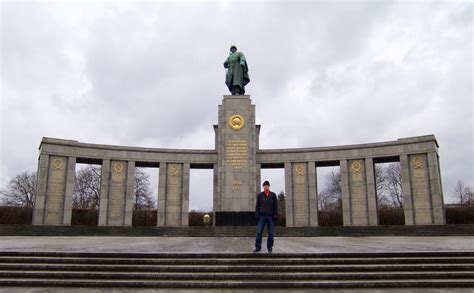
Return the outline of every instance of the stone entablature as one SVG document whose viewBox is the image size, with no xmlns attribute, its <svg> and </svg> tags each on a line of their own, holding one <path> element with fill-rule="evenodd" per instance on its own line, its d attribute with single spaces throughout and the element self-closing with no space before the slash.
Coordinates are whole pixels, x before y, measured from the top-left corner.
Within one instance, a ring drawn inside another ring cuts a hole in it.
<svg viewBox="0 0 474 293">
<path fill-rule="evenodd" d="M 118 146 L 83 143 L 77 141 L 49 138 L 43 138 L 39 150 L 37 194 L 33 223 L 39 225 L 70 225 L 76 163 L 93 163 L 102 165 L 101 196 L 99 212 L 99 226 L 131 226 L 133 199 L 133 177 L 136 167 L 149 166 L 160 168 L 158 195 L 158 226 L 187 226 L 189 202 L 189 173 L 192 168 L 214 169 L 214 212 L 240 212 L 249 213 L 253 211 L 254 198 L 260 187 L 261 168 L 285 168 L 286 216 L 287 226 L 318 226 L 316 166 L 340 166 L 344 226 L 368 226 L 377 225 L 377 215 L 374 168 L 375 162 L 399 161 L 401 166 L 404 198 L 405 223 L 409 225 L 445 224 L 444 208 L 437 141 L 434 135 L 399 139 L 395 141 L 330 147 L 279 149 L 260 150 L 258 141 L 260 126 L 255 124 L 255 107 L 248 96 L 224 96 L 223 104 L 219 106 L 219 124 L 214 126 L 216 134 L 216 150 L 167 149 Z"/>
</svg>

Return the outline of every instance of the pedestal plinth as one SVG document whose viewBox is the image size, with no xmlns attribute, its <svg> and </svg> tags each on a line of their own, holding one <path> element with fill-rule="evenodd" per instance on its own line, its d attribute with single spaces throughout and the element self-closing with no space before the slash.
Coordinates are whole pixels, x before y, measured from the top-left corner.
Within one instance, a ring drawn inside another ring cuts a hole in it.
<svg viewBox="0 0 474 293">
<path fill-rule="evenodd" d="M 250 96 L 237 96 L 225 95 L 221 106 L 220 104 L 218 118 L 219 124 L 214 126 L 216 134 L 216 148 L 218 155 L 218 161 L 216 171 L 217 182 L 216 191 L 214 195 L 214 207 L 216 215 L 216 225 L 254 225 L 255 221 L 254 217 L 255 201 L 257 191 L 257 183 L 256 152 L 258 148 L 258 144 L 259 126 L 255 126 L 255 105 L 251 104 Z"/>
</svg>

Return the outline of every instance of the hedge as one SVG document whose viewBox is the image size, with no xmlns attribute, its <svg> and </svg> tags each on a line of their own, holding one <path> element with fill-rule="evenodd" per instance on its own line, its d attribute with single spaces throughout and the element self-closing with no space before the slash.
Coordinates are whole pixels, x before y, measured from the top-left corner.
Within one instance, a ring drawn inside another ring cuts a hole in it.
<svg viewBox="0 0 474 293">
<path fill-rule="evenodd" d="M 0 224 L 25 224 L 27 225 L 32 223 L 33 208 L 23 207 L 0 206 Z M 445 206 L 446 224 L 474 224 L 474 205 L 468 206 Z M 71 225 L 97 226 L 98 222 L 98 210 L 72 209 Z M 379 225 L 404 225 L 404 218 L 403 211 L 397 209 L 381 208 L 378 212 Z M 140 210 L 133 211 L 132 226 L 156 226 L 157 222 L 157 210 Z M 319 226 L 342 226 L 343 222 L 342 211 L 318 211 Z M 189 226 L 204 226 L 203 217 L 206 212 L 197 212 L 193 211 L 189 213 Z M 285 226 L 286 220 L 284 215 L 280 215 L 277 224 L 279 226 Z M 213 219 L 213 214 L 209 212 L 211 219 L 211 226 Z"/>
</svg>

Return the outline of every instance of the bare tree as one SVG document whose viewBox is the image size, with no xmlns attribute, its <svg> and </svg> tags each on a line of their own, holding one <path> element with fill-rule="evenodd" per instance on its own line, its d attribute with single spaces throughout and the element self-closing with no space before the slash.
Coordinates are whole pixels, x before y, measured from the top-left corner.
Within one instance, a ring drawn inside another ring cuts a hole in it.
<svg viewBox="0 0 474 293">
<path fill-rule="evenodd" d="M 278 213 L 281 215 L 285 215 L 286 213 L 286 200 L 285 195 L 283 191 L 279 191 L 281 192 L 277 195 L 278 201 Z"/>
<path fill-rule="evenodd" d="M 73 208 L 88 209 L 98 209 L 100 202 L 101 168 L 101 167 L 90 165 L 76 172 L 76 177 L 73 201 Z M 141 168 L 136 168 L 133 184 L 134 196 L 134 208 L 135 210 L 156 208 L 156 203 L 153 198 L 150 186 L 149 175 Z"/>
<path fill-rule="evenodd" d="M 387 189 L 387 184 L 385 171 L 383 166 L 376 164 L 374 166 L 374 171 L 376 186 L 376 194 L 379 194 L 383 192 Z"/>
<path fill-rule="evenodd" d="M 387 191 L 392 202 L 392 205 L 400 209 L 403 209 L 403 195 L 402 182 L 401 169 L 400 164 L 391 164 L 386 167 L 385 171 L 387 183 Z"/>
<path fill-rule="evenodd" d="M 73 196 L 73 208 L 84 209 L 98 209 L 100 201 L 101 173 L 101 166 L 90 165 L 76 172 Z M 36 174 L 33 172 L 24 172 L 14 176 L 9 182 L 5 189 L 0 189 L 1 202 L 3 205 L 25 207 L 34 207 L 36 191 Z M 152 195 L 150 186 L 149 175 L 140 168 L 137 167 L 134 180 L 134 190 L 135 196 L 134 209 L 152 209 L 156 208 L 156 202 Z"/>
<path fill-rule="evenodd" d="M 153 199 L 153 194 L 151 190 L 150 185 L 149 175 L 141 168 L 136 168 L 134 180 L 134 194 L 135 192 L 134 209 L 137 210 L 148 209 L 152 209 L 156 208 L 156 202 L 154 198 Z"/>
<path fill-rule="evenodd" d="M 99 209 L 100 196 L 101 174 L 101 166 L 88 165 L 88 166 L 76 172 L 76 177 L 73 196 L 73 208 L 82 209 Z"/>
<path fill-rule="evenodd" d="M 395 207 L 403 209 L 403 197 L 401 177 L 400 166 L 399 164 L 390 164 L 385 167 L 381 165 L 375 165 L 374 170 L 374 174 L 376 182 L 376 190 L 378 197 L 378 207 Z M 320 210 L 327 210 L 340 209 L 342 206 L 342 201 L 341 180 L 340 171 L 331 171 L 326 177 L 326 186 L 318 195 L 318 204 Z"/>
<path fill-rule="evenodd" d="M 34 207 L 35 202 L 36 190 L 36 174 L 33 172 L 24 172 L 14 176 L 9 182 L 6 188 L 0 190 L 0 194 L 2 197 L 2 203 L 3 205 L 23 207 Z"/>
<path fill-rule="evenodd" d="M 342 208 L 342 199 L 341 180 L 340 171 L 331 171 L 326 177 L 326 187 L 318 195 L 318 203 L 320 210 L 324 211 L 338 209 Z"/>
<path fill-rule="evenodd" d="M 473 204 L 472 199 L 473 197 L 472 192 L 470 187 L 465 185 L 462 180 L 458 180 L 455 187 L 453 192 L 452 195 L 454 198 L 459 200 L 459 204 L 462 205 L 469 205 Z"/>
<path fill-rule="evenodd" d="M 394 207 L 399 209 L 403 209 L 403 194 L 401 173 L 400 164 L 396 163 L 392 163 L 385 166 L 376 165 L 376 183 L 378 199 L 378 207 Z"/>
</svg>

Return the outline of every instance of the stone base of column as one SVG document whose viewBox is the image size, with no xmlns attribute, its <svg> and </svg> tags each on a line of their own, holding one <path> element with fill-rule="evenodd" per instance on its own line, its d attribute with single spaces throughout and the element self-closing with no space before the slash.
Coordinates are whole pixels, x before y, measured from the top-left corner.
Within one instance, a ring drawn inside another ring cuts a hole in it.
<svg viewBox="0 0 474 293">
<path fill-rule="evenodd" d="M 256 226 L 258 221 L 255 218 L 255 212 L 215 212 L 215 225 L 218 226 Z"/>
</svg>

